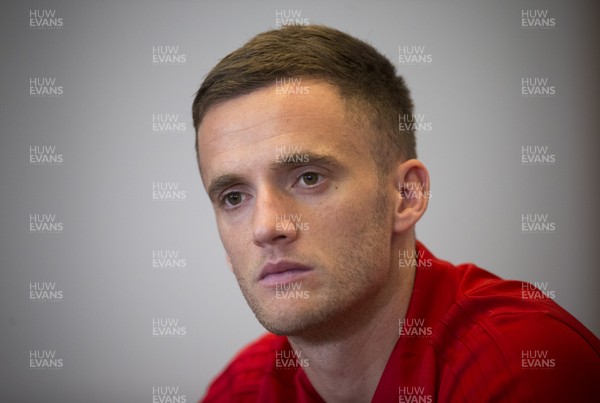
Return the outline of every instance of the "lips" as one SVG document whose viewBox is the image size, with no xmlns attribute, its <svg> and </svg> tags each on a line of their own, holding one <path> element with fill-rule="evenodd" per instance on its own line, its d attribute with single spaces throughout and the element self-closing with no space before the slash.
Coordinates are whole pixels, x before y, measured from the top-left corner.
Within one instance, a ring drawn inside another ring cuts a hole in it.
<svg viewBox="0 0 600 403">
<path fill-rule="evenodd" d="M 278 261 L 280 262 L 268 263 L 266 264 L 261 271 L 258 280 L 259 282 L 266 285 L 274 285 L 293 281 L 313 270 L 311 267 L 297 263 L 288 261 Z"/>
</svg>

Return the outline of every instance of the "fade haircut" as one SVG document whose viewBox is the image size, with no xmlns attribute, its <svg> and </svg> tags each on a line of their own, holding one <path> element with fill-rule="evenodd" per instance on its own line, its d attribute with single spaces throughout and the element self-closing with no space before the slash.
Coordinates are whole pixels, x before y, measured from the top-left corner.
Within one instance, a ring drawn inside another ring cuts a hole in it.
<svg viewBox="0 0 600 403">
<path fill-rule="evenodd" d="M 192 106 L 193 120 L 196 134 L 207 111 L 215 105 L 275 84 L 278 79 L 303 78 L 324 81 L 336 87 L 346 107 L 346 114 L 352 122 L 370 133 L 371 153 L 380 173 L 387 173 L 392 163 L 416 157 L 416 145 L 413 125 L 400 125 L 401 116 L 412 116 L 413 106 L 409 91 L 402 77 L 396 74 L 396 69 L 388 59 L 368 44 L 336 29 L 320 25 L 290 26 L 265 32 L 257 35 L 240 48 L 226 56 L 209 72 L 196 94 Z M 198 152 L 198 136 L 196 136 L 196 151 Z"/>
</svg>

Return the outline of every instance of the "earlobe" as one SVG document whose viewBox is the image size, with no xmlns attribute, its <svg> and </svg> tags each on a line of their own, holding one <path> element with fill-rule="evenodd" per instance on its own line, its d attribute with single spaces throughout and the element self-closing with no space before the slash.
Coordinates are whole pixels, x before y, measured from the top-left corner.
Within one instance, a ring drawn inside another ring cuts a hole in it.
<svg viewBox="0 0 600 403">
<path fill-rule="evenodd" d="M 395 179 L 397 186 L 397 191 L 399 195 L 394 214 L 394 231 L 398 233 L 405 232 L 413 228 L 416 223 L 424 213 L 427 207 L 429 199 L 431 195 L 429 184 L 429 175 L 425 166 L 419 161 L 415 159 L 410 159 L 398 165 Z"/>
</svg>

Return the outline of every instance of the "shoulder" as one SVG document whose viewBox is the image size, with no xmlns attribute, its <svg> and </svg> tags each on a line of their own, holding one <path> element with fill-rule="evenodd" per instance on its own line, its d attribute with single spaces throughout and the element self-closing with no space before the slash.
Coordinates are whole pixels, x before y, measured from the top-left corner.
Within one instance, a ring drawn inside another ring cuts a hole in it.
<svg viewBox="0 0 600 403">
<path fill-rule="evenodd" d="M 590 392 L 600 393 L 596 382 L 600 377 L 600 343 L 597 337 L 553 300 L 554 295 L 546 290 L 541 290 L 526 282 L 503 280 L 473 265 L 457 265 L 458 278 L 455 303 L 450 306 L 439 323 L 432 339 L 432 345 L 441 358 L 447 379 L 454 380 L 444 386 L 460 396 L 492 396 L 506 400 L 534 400 L 541 397 L 574 401 Z M 458 377 L 462 378 L 463 382 L 458 382 Z"/>
<path fill-rule="evenodd" d="M 553 339 L 560 335 L 572 335 L 579 339 L 597 355 L 600 354 L 600 344 L 598 338 L 574 317 L 554 301 L 555 293 L 550 290 L 538 288 L 532 284 L 524 281 L 504 280 L 486 271 L 471 264 L 457 266 L 460 273 L 455 304 L 446 312 L 445 321 L 448 330 L 452 330 L 454 324 L 458 328 L 463 326 L 469 329 L 475 327 L 486 328 L 491 339 L 494 330 L 500 330 L 503 334 L 512 336 L 511 340 L 516 341 L 529 338 L 531 334 L 536 334 L 536 340 Z M 567 343 L 560 343 L 568 349 Z M 555 332 L 549 333 L 550 328 Z"/>
<path fill-rule="evenodd" d="M 285 350 L 290 348 L 286 337 L 267 333 L 251 343 L 241 350 L 211 384 L 205 396 L 202 401 L 207 403 L 211 402 L 233 402 L 256 401 L 262 384 L 269 378 L 274 378 L 274 365 L 276 352 Z M 284 370 L 277 373 L 279 378 L 292 374 Z M 277 381 L 286 383 L 287 379 L 277 379 Z"/>
</svg>

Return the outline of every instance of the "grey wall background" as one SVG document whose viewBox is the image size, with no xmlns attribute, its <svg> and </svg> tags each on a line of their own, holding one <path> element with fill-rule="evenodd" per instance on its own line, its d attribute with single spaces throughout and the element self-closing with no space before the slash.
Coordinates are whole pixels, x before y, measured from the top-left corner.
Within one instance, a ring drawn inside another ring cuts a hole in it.
<svg viewBox="0 0 600 403">
<path fill-rule="evenodd" d="M 257 33 L 276 26 L 276 11 L 292 10 L 310 22 L 331 25 L 368 41 L 394 61 L 412 89 L 417 111 L 432 128 L 418 133 L 419 155 L 430 170 L 433 188 L 430 207 L 418 228 L 418 237 L 438 256 L 456 263 L 471 261 L 503 277 L 546 284 L 558 302 L 596 333 L 600 333 L 598 202 L 599 55 L 598 3 L 593 1 L 331 1 L 169 1 L 3 1 L 0 28 L 1 69 L 0 234 L 0 395 L 2 401 L 27 402 L 148 402 L 166 394 L 183 401 L 196 401 L 233 354 L 263 331 L 248 309 L 225 262 L 210 206 L 196 169 L 190 103 L 204 75 L 218 60 Z M 522 10 L 546 10 L 556 25 L 548 29 L 522 27 Z M 528 97 L 522 94 L 522 78 L 547 79 L 554 96 Z M 410 65 L 399 61 L 399 46 L 422 46 L 432 62 Z M 63 228 L 57 233 L 31 231 L 30 219 L 37 214 L 53 214 Z M 55 29 L 30 27 L 31 10 L 53 11 L 63 24 Z M 31 78 L 55 79 L 55 88 L 62 87 L 61 97 L 30 95 Z M 185 260 L 185 268 L 153 268 L 153 252 L 167 250 Z M 522 231 L 522 214 L 547 214 L 548 233 Z M 185 192 L 183 200 L 153 200 L 152 185 L 157 181 Z M 536 155 L 554 160 L 553 164 L 522 165 L 522 146 L 547 147 Z M 152 334 L 155 319 L 170 319 L 181 337 L 158 337 Z M 174 63 L 153 64 L 153 50 L 157 46 L 178 47 Z M 30 369 L 30 353 L 55 354 L 54 368 Z M 174 132 L 152 130 L 155 115 L 169 115 L 179 123 Z M 31 286 L 53 282 L 56 293 L 47 299 L 31 299 Z M 32 164 L 32 146 L 55 163 Z"/>
</svg>

